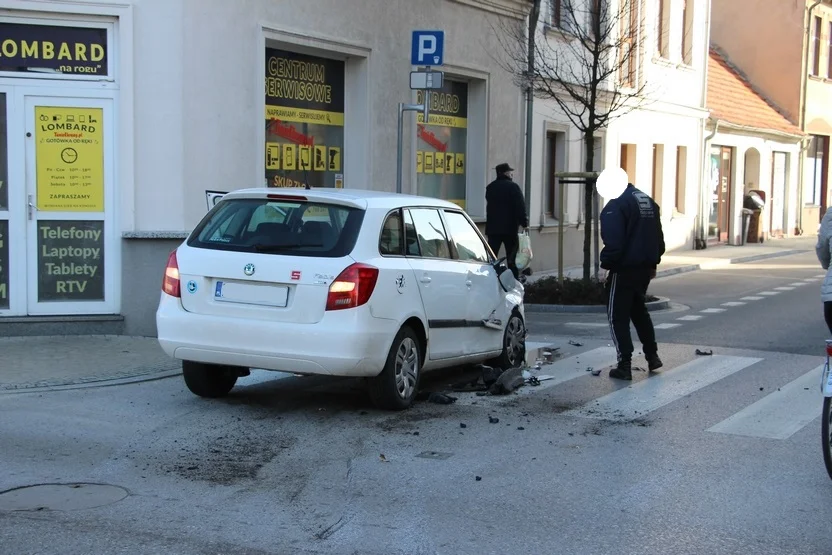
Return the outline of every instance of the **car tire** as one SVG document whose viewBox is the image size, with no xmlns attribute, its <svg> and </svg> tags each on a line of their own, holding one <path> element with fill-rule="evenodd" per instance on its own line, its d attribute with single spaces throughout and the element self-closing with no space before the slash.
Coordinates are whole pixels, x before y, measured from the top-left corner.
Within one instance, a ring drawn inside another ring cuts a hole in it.
<svg viewBox="0 0 832 555">
<path fill-rule="evenodd" d="M 525 336 L 526 330 L 524 321 L 517 310 L 514 310 L 511 315 L 504 331 L 503 344 L 503 350 L 501 355 L 492 363 L 500 368 L 507 369 L 525 366 L 526 353 L 525 344 Z"/>
<path fill-rule="evenodd" d="M 197 396 L 209 398 L 218 398 L 226 396 L 234 386 L 238 378 L 238 372 L 232 367 L 188 361 L 182 362 L 184 381 L 189 390 Z"/>
<path fill-rule="evenodd" d="M 369 392 L 373 404 L 378 408 L 386 410 L 403 410 L 409 408 L 417 394 L 421 378 L 422 356 L 422 350 L 417 334 L 409 327 L 405 326 L 398 333 L 393 342 L 386 361 L 385 366 L 381 373 L 370 381 Z"/>
</svg>

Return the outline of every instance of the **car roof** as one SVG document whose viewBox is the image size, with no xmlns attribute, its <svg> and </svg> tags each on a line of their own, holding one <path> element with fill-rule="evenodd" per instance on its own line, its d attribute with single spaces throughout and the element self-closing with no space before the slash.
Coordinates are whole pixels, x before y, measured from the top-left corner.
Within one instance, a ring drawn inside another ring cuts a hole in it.
<svg viewBox="0 0 832 555">
<path fill-rule="evenodd" d="M 310 189 L 296 188 L 270 188 L 258 187 L 232 191 L 224 196 L 223 199 L 242 198 L 267 198 L 271 196 L 303 197 L 311 201 L 330 202 L 349 205 L 359 208 L 385 208 L 390 209 L 408 206 L 425 206 L 443 208 L 461 209 L 457 204 L 435 198 L 370 190 L 350 189 L 314 188 Z"/>
</svg>

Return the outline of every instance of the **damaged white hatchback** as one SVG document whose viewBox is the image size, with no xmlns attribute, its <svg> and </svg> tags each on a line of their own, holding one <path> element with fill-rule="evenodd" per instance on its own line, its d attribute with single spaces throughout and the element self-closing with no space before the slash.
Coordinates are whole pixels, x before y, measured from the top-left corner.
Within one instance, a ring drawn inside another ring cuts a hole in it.
<svg viewBox="0 0 832 555">
<path fill-rule="evenodd" d="M 171 253 L 164 274 L 161 298 L 156 317 L 159 342 L 167 354 L 182 361 L 185 384 L 194 394 L 206 397 L 224 397 L 253 368 L 302 374 L 368 378 L 372 400 L 380 408 L 405 409 L 413 402 L 423 372 L 462 364 L 487 362 L 509 368 L 521 364 L 525 356 L 523 288 L 501 260 L 497 260 L 472 220 L 457 205 L 436 199 L 359 190 L 258 188 L 230 192 L 209 211 L 183 244 Z"/>
</svg>

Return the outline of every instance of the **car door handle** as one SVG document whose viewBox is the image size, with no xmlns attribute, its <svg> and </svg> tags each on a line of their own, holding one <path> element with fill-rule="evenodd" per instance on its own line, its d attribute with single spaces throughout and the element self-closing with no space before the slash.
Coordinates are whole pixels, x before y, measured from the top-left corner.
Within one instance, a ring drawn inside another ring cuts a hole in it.
<svg viewBox="0 0 832 555">
<path fill-rule="evenodd" d="M 421 282 L 426 284 L 431 282 L 432 280 L 430 276 L 424 275 L 420 280 Z"/>
</svg>

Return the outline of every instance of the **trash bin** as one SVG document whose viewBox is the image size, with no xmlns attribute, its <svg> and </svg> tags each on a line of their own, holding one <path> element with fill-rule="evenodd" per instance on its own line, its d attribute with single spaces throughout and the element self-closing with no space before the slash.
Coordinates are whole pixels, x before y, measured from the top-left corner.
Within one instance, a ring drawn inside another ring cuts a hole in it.
<svg viewBox="0 0 832 555">
<path fill-rule="evenodd" d="M 764 192 L 753 190 L 747 193 L 744 198 L 743 218 L 744 222 L 748 219 L 743 229 L 742 245 L 746 244 L 746 242 L 755 243 L 762 242 L 761 224 L 761 217 L 762 211 L 765 205 Z M 746 210 L 750 211 L 750 215 L 746 213 Z"/>
<path fill-rule="evenodd" d="M 751 230 L 749 229 L 750 225 L 751 219 L 755 211 L 747 208 L 742 208 L 742 224 L 741 245 L 745 245 L 748 239 Z"/>
</svg>

